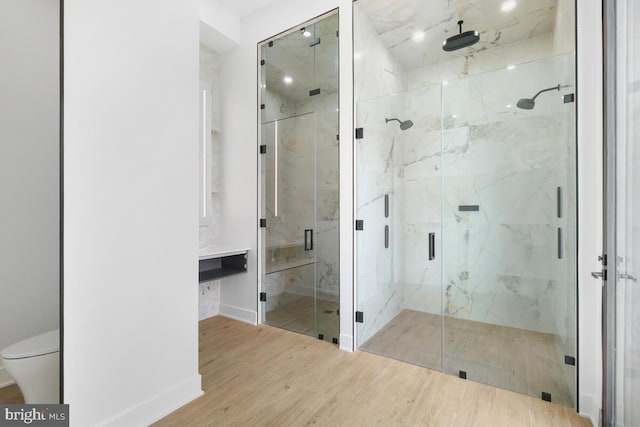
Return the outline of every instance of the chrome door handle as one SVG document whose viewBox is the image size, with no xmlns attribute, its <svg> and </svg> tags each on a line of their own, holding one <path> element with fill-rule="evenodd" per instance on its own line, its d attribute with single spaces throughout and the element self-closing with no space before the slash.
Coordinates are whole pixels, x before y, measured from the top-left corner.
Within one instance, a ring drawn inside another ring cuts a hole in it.
<svg viewBox="0 0 640 427">
<path fill-rule="evenodd" d="M 604 275 L 605 274 L 601 271 L 597 272 L 591 272 L 592 277 L 596 278 L 597 279 L 603 279 Z"/>
</svg>

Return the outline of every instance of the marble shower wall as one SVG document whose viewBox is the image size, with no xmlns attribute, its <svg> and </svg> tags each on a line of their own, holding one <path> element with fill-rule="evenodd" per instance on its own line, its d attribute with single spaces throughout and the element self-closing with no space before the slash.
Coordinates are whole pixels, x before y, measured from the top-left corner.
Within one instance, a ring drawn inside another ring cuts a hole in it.
<svg viewBox="0 0 640 427">
<path fill-rule="evenodd" d="M 356 235 L 357 265 L 357 308 L 365 313 L 365 322 L 357 324 L 358 345 L 362 344 L 401 311 L 404 291 L 398 287 L 394 279 L 394 263 L 400 259 L 391 248 L 400 246 L 400 235 L 392 232 L 390 236 L 392 243 L 390 249 L 384 249 L 384 228 L 396 215 L 395 211 L 389 218 L 384 218 L 384 195 L 389 194 L 392 210 L 400 207 L 395 201 L 394 186 L 396 171 L 396 149 L 395 132 L 398 122 L 386 124 L 384 119 L 402 116 L 401 104 L 392 96 L 384 96 L 406 90 L 406 73 L 384 45 L 367 14 L 363 11 L 358 3 L 354 3 L 354 100 L 356 104 L 356 126 L 366 128 L 365 137 L 356 141 L 356 177 L 357 207 L 356 218 L 364 220 L 366 232 Z"/>
<path fill-rule="evenodd" d="M 575 326 L 575 163 L 574 103 L 563 103 L 562 95 L 573 92 L 572 55 L 564 55 L 451 82 L 445 84 L 401 94 L 406 117 L 414 121 L 415 127 L 396 135 L 402 147 L 402 157 L 397 157 L 398 177 L 394 189 L 404 207 L 396 225 L 403 235 L 402 247 L 395 250 L 403 259 L 395 276 L 404 288 L 404 308 L 435 313 L 441 313 L 441 297 L 445 315 L 560 335 L 571 349 Z M 559 84 L 570 86 L 538 97 L 534 111 L 514 108 L 518 98 L 533 96 L 538 90 Z M 425 261 L 427 234 L 431 231 L 438 231 L 438 262 Z M 563 188 L 563 216 L 557 218 L 556 187 Z M 563 259 L 557 257 L 557 227 L 563 228 Z M 479 205 L 479 212 L 461 212 L 458 205 Z M 440 96 L 442 100 L 442 123 L 439 108 Z"/>
<path fill-rule="evenodd" d="M 277 119 L 279 144 L 278 149 L 278 216 L 275 215 L 275 197 L 273 184 L 268 185 L 265 197 L 265 206 L 267 214 L 267 250 L 275 254 L 284 254 L 274 248 L 303 247 L 304 229 L 314 228 L 314 251 L 318 289 L 327 298 L 336 298 L 339 290 L 338 213 L 339 194 L 338 155 L 338 92 L 322 94 L 311 97 L 305 102 L 296 102 L 274 92 L 267 90 L 266 100 L 267 104 L 266 113 L 270 119 Z M 309 295 L 314 289 L 313 275 L 309 276 L 307 267 L 303 276 L 297 269 L 282 277 L 283 283 L 291 283 L 289 287 L 269 286 L 276 279 L 272 278 L 267 279 L 268 293 L 277 299 L 276 295 L 287 293 Z M 266 179 L 273 183 L 275 174 L 275 121 L 263 124 L 263 140 L 268 146 L 265 168 Z M 296 260 L 276 256 L 269 264 L 292 265 Z M 304 263 L 308 254 L 296 250 L 298 261 Z M 309 278 L 306 282 L 297 279 L 301 277 Z"/>
<path fill-rule="evenodd" d="M 334 299 L 338 297 L 339 291 L 339 230 L 338 226 L 339 216 L 339 163 L 338 159 L 339 147 L 338 92 L 334 92 L 310 97 L 308 102 L 297 106 L 296 110 L 298 114 L 313 111 L 316 116 L 316 220 L 314 234 L 314 249 L 316 261 L 318 291 L 325 297 Z"/>
</svg>

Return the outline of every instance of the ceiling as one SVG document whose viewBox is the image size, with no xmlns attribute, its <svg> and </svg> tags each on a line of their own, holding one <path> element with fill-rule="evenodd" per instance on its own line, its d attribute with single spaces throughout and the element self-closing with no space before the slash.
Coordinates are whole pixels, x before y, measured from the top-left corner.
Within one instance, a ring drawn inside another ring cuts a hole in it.
<svg viewBox="0 0 640 427">
<path fill-rule="evenodd" d="M 232 12 L 240 18 L 242 18 L 250 14 L 256 10 L 265 6 L 274 0 L 216 0 L 221 4 L 228 8 Z"/>
<path fill-rule="evenodd" d="M 261 48 L 261 55 L 265 62 L 263 80 L 269 89 L 296 103 L 305 103 L 309 101 L 309 90 L 320 89 L 323 94 L 336 92 L 338 88 L 338 40 L 336 33 L 338 26 L 338 15 L 333 15 L 313 24 L 304 27 L 311 34 L 306 38 L 301 31 L 303 27 L 285 36 L 274 40 L 273 45 L 263 44 Z M 287 84 L 283 81 L 285 76 L 291 77 L 292 82 Z M 321 42 L 313 46 L 309 45 L 318 38 Z"/>
<path fill-rule="evenodd" d="M 548 33 L 554 30 L 557 0 L 509 0 L 517 5 L 510 11 L 504 12 L 500 9 L 506 0 L 439 0 L 435 1 L 415 0 L 358 0 L 357 4 L 370 18 L 376 31 L 393 56 L 398 60 L 405 71 L 416 69 L 451 59 Z M 444 40 L 458 33 L 457 20 L 464 20 L 463 31 L 476 30 L 480 32 L 480 41 L 471 47 L 452 52 L 444 52 L 441 47 Z"/>
</svg>

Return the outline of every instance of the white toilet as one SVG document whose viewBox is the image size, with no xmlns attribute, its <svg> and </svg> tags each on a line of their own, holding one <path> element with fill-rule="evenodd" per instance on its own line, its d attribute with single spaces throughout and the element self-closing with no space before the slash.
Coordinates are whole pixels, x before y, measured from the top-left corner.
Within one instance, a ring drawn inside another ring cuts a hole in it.
<svg viewBox="0 0 640 427">
<path fill-rule="evenodd" d="M 8 374 L 15 380 L 21 391 L 27 404 L 50 404 L 59 403 L 59 330 L 56 330 L 29 338 L 9 346 L 0 352 L 2 360 Z"/>
</svg>

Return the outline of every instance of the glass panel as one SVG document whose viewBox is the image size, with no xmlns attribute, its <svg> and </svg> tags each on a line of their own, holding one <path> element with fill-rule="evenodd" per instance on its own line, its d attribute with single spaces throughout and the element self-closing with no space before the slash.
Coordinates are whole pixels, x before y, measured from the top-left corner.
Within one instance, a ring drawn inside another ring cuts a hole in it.
<svg viewBox="0 0 640 427">
<path fill-rule="evenodd" d="M 619 118 L 617 145 L 617 183 L 619 187 L 616 193 L 617 227 L 616 233 L 619 277 L 615 281 L 617 293 L 617 343 L 618 357 L 617 361 L 616 420 L 618 425 L 631 426 L 640 425 L 640 336 L 640 152 L 638 144 L 640 131 L 640 28 L 634 24 L 640 22 L 640 8 L 636 1 L 629 0 L 619 3 L 620 8 L 619 37 L 620 41 L 618 54 L 619 78 L 618 84 Z"/>
<path fill-rule="evenodd" d="M 364 128 L 364 138 L 356 140 L 357 176 L 357 219 L 364 221 L 364 229 L 357 232 L 357 307 L 363 314 L 363 323 L 357 323 L 357 345 L 361 349 L 423 366 L 441 369 L 442 322 L 441 311 L 441 273 L 439 249 L 440 231 L 441 170 L 440 93 L 439 86 L 357 102 L 357 126 Z M 430 257 L 429 234 L 434 235 L 433 256 Z"/>
<path fill-rule="evenodd" d="M 307 26 L 306 30 L 312 32 L 310 39 L 321 42 L 313 46 L 315 54 L 315 84 L 309 86 L 309 91 L 320 88 L 320 93 L 312 96 L 307 95 L 307 101 L 300 106 L 299 111 L 314 111 L 318 125 L 316 131 L 317 179 L 316 183 L 317 199 L 314 244 L 316 256 L 317 280 L 317 335 L 330 342 L 337 342 L 339 335 L 339 229 L 338 225 L 339 217 L 339 163 L 338 158 L 339 146 L 337 137 L 339 133 L 338 108 L 338 38 L 335 34 L 338 30 L 338 15 L 336 14 L 322 20 L 311 26 Z"/>
<path fill-rule="evenodd" d="M 448 82 L 442 86 L 443 140 L 443 232 L 444 372 L 457 375 L 463 370 L 469 379 L 538 397 L 549 392 L 553 401 L 570 407 L 576 404 L 576 367 L 565 363 L 565 356 L 576 357 L 576 260 L 575 103 L 564 97 L 575 92 L 573 54 L 567 54 Z M 536 98 L 533 109 L 520 108 L 538 92 L 547 89 Z"/>
<path fill-rule="evenodd" d="M 316 175 L 315 143 L 316 121 L 314 113 L 262 124 L 262 141 L 267 147 L 264 163 L 264 214 L 266 218 L 265 247 L 265 264 L 263 288 L 267 295 L 265 310 L 265 320 L 269 324 L 310 335 L 315 335 L 316 262 L 314 246 L 315 209 L 316 203 L 315 185 Z"/>
<path fill-rule="evenodd" d="M 262 45 L 260 51 L 262 60 L 260 89 L 262 129 L 262 144 L 267 144 L 267 153 L 261 156 L 262 190 L 262 217 L 267 217 L 267 229 L 263 239 L 261 262 L 263 267 L 262 288 L 267 297 L 262 320 L 268 323 L 312 335 L 338 344 L 339 330 L 339 247 L 338 208 L 339 204 L 338 137 L 338 14 L 334 13 L 317 22 L 304 25 L 280 38 Z"/>
</svg>

